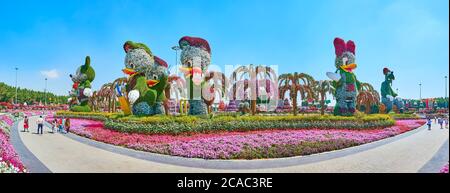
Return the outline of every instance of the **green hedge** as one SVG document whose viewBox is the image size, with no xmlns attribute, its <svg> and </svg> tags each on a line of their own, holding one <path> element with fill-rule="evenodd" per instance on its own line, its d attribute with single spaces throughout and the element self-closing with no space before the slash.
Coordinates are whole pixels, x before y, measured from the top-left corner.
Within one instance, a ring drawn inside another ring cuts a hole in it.
<svg viewBox="0 0 450 193">
<path fill-rule="evenodd" d="M 224 116 L 208 117 L 186 116 L 157 116 L 147 117 L 125 116 L 120 114 L 108 113 L 86 113 L 58 112 L 56 116 L 63 116 L 75 118 L 79 118 L 99 120 L 103 121 L 106 128 L 121 132 L 151 134 L 169 134 L 192 133 L 206 133 L 218 131 L 244 131 L 274 129 L 371 129 L 391 126 L 396 122 L 390 115 L 359 115 L 351 117 L 347 117 L 327 115 L 322 116 L 318 115 L 292 116 L 294 115 L 278 116 Z"/>
<path fill-rule="evenodd" d="M 408 119 L 421 119 L 418 115 L 414 114 L 400 114 L 394 113 L 396 114 L 389 114 L 392 118 L 397 120 Z"/>
</svg>

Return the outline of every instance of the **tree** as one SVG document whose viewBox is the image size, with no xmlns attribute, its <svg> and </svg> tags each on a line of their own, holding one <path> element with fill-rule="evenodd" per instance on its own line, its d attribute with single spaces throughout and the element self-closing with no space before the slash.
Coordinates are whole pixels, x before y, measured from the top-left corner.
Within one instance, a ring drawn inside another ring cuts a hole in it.
<svg viewBox="0 0 450 193">
<path fill-rule="evenodd" d="M 67 103 L 68 96 L 60 96 L 52 93 L 46 92 L 36 91 L 22 88 L 18 88 L 17 91 L 17 103 L 22 104 L 26 103 L 28 104 L 32 104 L 36 102 L 43 101 L 54 101 L 58 104 L 63 104 Z M 14 103 L 15 101 L 16 91 L 15 87 L 10 86 L 5 84 L 5 83 L 0 82 L 0 102 L 10 102 Z"/>
<path fill-rule="evenodd" d="M 297 115 L 298 112 L 297 107 L 297 103 L 298 93 L 300 93 L 301 98 L 304 99 L 306 98 L 311 99 L 315 99 L 314 88 L 315 82 L 313 77 L 307 74 L 303 73 L 299 73 L 295 72 L 295 73 L 282 74 L 279 78 L 279 96 L 280 98 L 284 98 L 286 92 L 289 91 L 291 100 L 293 105 L 293 115 Z"/>
<path fill-rule="evenodd" d="M 247 89 L 251 89 L 250 90 L 247 95 L 250 102 L 250 110 L 253 116 L 257 113 L 257 104 L 258 98 L 261 94 L 259 91 L 260 86 L 264 86 L 267 92 L 274 90 L 276 91 L 277 89 L 270 86 L 271 81 L 276 85 L 277 80 L 276 79 L 277 77 L 274 70 L 269 67 L 260 65 L 258 66 L 250 65 L 247 66 L 241 66 L 236 69 L 232 74 L 230 78 L 230 82 L 232 86 L 231 91 L 232 96 L 232 100 L 236 100 L 236 93 L 240 91 L 247 92 Z"/>
<path fill-rule="evenodd" d="M 317 81 L 316 80 L 314 89 L 316 94 L 317 94 L 316 98 L 319 98 L 321 109 L 320 108 L 321 115 L 325 115 L 324 114 L 326 108 L 325 106 L 326 96 L 328 94 L 333 94 L 335 90 L 334 89 L 331 84 L 331 81 L 327 80 L 320 80 L 322 81 Z"/>
<path fill-rule="evenodd" d="M 170 75 L 168 78 L 168 82 L 164 91 L 165 93 L 166 98 L 164 102 L 164 106 L 166 113 L 166 115 L 169 115 L 170 106 L 169 102 L 171 99 L 176 99 L 175 100 L 177 105 L 182 97 L 186 97 L 186 83 L 184 79 L 179 76 L 175 75 Z M 173 98 L 172 94 L 176 95 Z"/>
<path fill-rule="evenodd" d="M 379 93 L 373 88 L 373 86 L 368 83 L 361 83 L 359 88 L 358 95 L 356 101 L 358 110 L 362 108 L 360 107 L 364 107 L 363 111 L 364 110 L 366 114 L 371 114 L 374 110 L 374 106 L 379 106 L 380 102 L 379 103 L 380 99 Z"/>
<path fill-rule="evenodd" d="M 202 97 L 204 101 L 207 106 L 208 113 L 210 114 L 212 111 L 211 107 L 215 100 L 216 94 L 218 94 L 222 99 L 224 96 L 226 91 L 227 81 L 227 80 L 224 74 L 220 72 L 210 72 L 206 75 L 205 79 L 205 83 L 206 83 L 210 84 L 209 91 L 202 91 L 202 93 L 204 93 L 209 92 L 210 94 L 206 99 L 204 95 Z"/>
</svg>

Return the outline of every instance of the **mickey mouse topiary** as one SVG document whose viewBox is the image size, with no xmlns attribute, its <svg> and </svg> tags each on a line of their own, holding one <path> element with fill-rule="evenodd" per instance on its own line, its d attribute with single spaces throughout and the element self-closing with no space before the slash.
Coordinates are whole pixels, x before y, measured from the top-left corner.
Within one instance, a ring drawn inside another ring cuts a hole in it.
<svg viewBox="0 0 450 193">
<path fill-rule="evenodd" d="M 86 56 L 84 65 L 80 66 L 77 70 L 75 75 L 69 74 L 73 82 L 72 90 L 70 93 L 72 97 L 70 110 L 76 112 L 90 112 L 91 110 L 88 104 L 89 97 L 93 96 L 92 88 L 91 84 L 95 78 L 95 70 L 91 66 L 90 61 L 90 57 Z"/>
</svg>

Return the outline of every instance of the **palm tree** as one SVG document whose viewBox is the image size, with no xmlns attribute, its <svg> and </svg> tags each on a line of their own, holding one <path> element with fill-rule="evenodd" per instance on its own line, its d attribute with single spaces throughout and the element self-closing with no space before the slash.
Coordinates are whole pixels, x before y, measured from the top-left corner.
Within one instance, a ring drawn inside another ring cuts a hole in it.
<svg viewBox="0 0 450 193">
<path fill-rule="evenodd" d="M 207 106 L 208 113 L 210 114 L 212 111 L 211 107 L 215 100 L 216 94 L 217 94 L 223 98 L 225 94 L 227 84 L 227 80 L 224 74 L 220 72 L 209 72 L 205 78 L 205 82 L 209 83 L 208 82 L 212 81 L 212 83 L 209 91 L 202 91 L 202 93 L 210 92 L 209 93 L 211 94 L 208 96 L 202 96 L 202 97 L 204 101 Z"/>
<path fill-rule="evenodd" d="M 314 95 L 314 84 L 315 82 L 313 77 L 307 74 L 303 73 L 299 73 L 295 72 L 295 73 L 282 74 L 279 78 L 279 93 L 280 98 L 284 98 L 286 92 L 289 91 L 291 100 L 293 104 L 293 114 L 297 116 L 297 101 L 298 93 L 300 93 L 302 99 L 308 98 L 309 99 L 313 99 L 317 96 Z"/>
<path fill-rule="evenodd" d="M 356 102 L 357 104 L 358 109 L 361 109 L 361 105 L 365 107 L 365 113 L 368 114 L 372 111 L 372 107 L 375 105 L 379 105 L 380 98 L 379 94 L 373 87 L 373 86 L 368 83 L 360 83 L 360 85 Z"/>
<path fill-rule="evenodd" d="M 102 108 L 103 110 L 107 109 L 108 112 L 113 112 L 113 106 L 115 102 L 115 93 L 113 89 L 111 89 L 113 85 L 113 83 L 105 83 L 97 93 L 97 102 L 98 106 Z"/>
<path fill-rule="evenodd" d="M 316 80 L 314 89 L 316 94 L 317 94 L 316 98 L 319 98 L 321 109 L 320 108 L 321 115 L 324 115 L 325 109 L 325 105 L 326 95 L 328 94 L 332 94 L 334 93 L 334 89 L 331 84 L 331 81 L 327 80 L 320 80 L 322 81 L 317 81 Z"/>
<path fill-rule="evenodd" d="M 230 83 L 233 85 L 231 89 L 232 99 L 236 101 L 236 92 L 239 92 L 238 87 L 243 87 L 244 94 L 249 87 L 250 91 L 248 94 L 249 99 L 251 102 L 250 107 L 251 105 L 251 111 L 252 115 L 255 115 L 257 111 L 256 107 L 257 105 L 257 100 L 259 96 L 259 89 L 260 85 L 265 85 L 266 90 L 271 87 L 267 85 L 268 80 L 277 83 L 277 77 L 275 72 L 271 67 L 265 66 L 260 65 L 255 67 L 254 65 L 250 65 L 246 66 L 241 66 L 236 69 L 232 74 L 230 78 Z M 244 85 L 240 85 L 242 82 Z"/>
<path fill-rule="evenodd" d="M 170 75 L 168 78 L 168 82 L 164 91 L 165 93 L 166 98 L 164 102 L 164 107 L 167 115 L 171 114 L 169 112 L 170 109 L 169 104 L 169 100 L 173 99 L 172 97 L 172 93 L 176 94 L 175 95 L 175 100 L 178 101 L 183 97 L 186 97 L 186 88 L 186 83 L 184 79 L 179 76 L 175 75 Z"/>
<path fill-rule="evenodd" d="M 111 110 L 112 108 L 112 112 L 116 112 L 117 109 L 116 104 L 116 97 L 115 92 L 116 86 L 125 85 L 128 83 L 128 78 L 124 77 L 114 80 L 113 82 L 110 86 L 110 90 L 112 91 L 111 95 L 110 100 L 112 99 L 113 100 Z M 128 100 L 128 95 L 125 90 L 121 90 L 123 96 Z"/>
</svg>

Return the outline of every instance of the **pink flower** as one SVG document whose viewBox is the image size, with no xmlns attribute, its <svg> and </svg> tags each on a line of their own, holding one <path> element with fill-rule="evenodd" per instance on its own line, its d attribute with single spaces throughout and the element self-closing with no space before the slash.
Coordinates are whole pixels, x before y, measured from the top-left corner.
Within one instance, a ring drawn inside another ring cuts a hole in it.
<svg viewBox="0 0 450 193">
<path fill-rule="evenodd" d="M 382 129 L 366 130 L 332 129 L 320 130 L 321 129 L 298 130 L 271 130 L 240 132 L 222 132 L 207 134 L 203 134 L 181 135 L 177 136 L 169 135 L 153 135 L 122 133 L 110 130 L 104 128 L 102 122 L 98 121 L 79 119 L 71 119 L 71 132 L 83 136 L 99 141 L 107 143 L 126 147 L 138 150 L 185 157 L 192 157 L 208 159 L 229 159 L 247 150 L 267 151 L 271 148 L 276 147 L 296 146 L 306 142 L 323 142 L 324 145 L 308 151 L 312 153 L 326 151 L 372 142 L 397 135 L 419 127 L 425 123 L 421 120 L 405 120 L 397 121 L 394 126 Z M 290 150 L 281 148 L 280 151 L 285 151 L 288 155 Z"/>
</svg>

